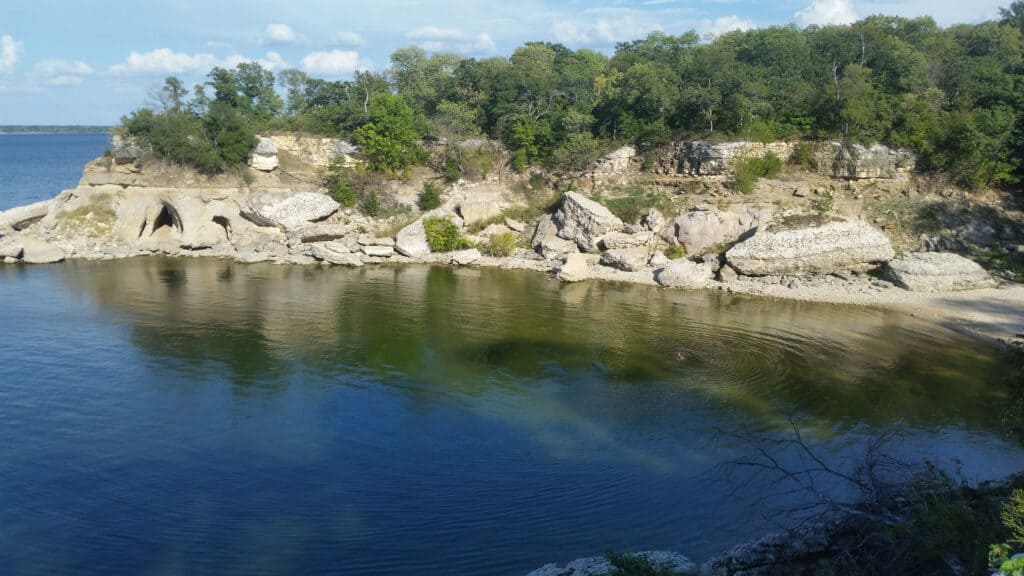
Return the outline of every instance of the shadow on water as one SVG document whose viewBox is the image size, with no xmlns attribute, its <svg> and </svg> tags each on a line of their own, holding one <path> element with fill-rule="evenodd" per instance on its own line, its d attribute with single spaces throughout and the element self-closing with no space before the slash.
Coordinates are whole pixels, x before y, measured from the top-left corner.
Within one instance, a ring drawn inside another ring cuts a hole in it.
<svg viewBox="0 0 1024 576">
<path fill-rule="evenodd" d="M 147 258 L 115 263 L 68 265 L 61 274 L 66 282 L 91 294 L 98 304 L 123 314 L 138 348 L 170 370 L 200 370 L 211 361 L 228 369 L 237 388 L 286 389 L 312 374 L 342 382 L 354 371 L 418 396 L 435 394 L 468 400 L 496 390 L 527 397 L 541 382 L 556 381 L 568 400 L 581 379 L 617 390 L 625 386 L 671 391 L 678 402 L 706 402 L 764 423 L 781 422 L 780 415 L 807 417 L 827 430 L 838 423 L 903 424 L 921 427 L 948 425 L 991 428 L 993 409 L 1005 396 L 997 355 L 982 346 L 902 315 L 879 310 L 752 299 L 711 293 L 663 291 L 647 287 L 595 283 L 561 286 L 539 274 L 410 266 L 350 270 L 238 264 L 222 261 Z"/>
</svg>

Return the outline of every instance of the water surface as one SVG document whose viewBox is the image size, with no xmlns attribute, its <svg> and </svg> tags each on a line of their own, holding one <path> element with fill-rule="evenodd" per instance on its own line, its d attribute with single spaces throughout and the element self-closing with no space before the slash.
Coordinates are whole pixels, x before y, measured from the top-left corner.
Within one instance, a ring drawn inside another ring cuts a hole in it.
<svg viewBox="0 0 1024 576">
<path fill-rule="evenodd" d="M 153 258 L 0 269 L 0 428 L 0 556 L 10 574 L 522 574 L 542 564 L 615 549 L 677 549 L 700 561 L 774 525 L 761 515 L 774 507 L 755 488 L 732 485 L 720 465 L 751 450 L 730 434 L 773 433 L 797 417 L 809 442 L 832 462 L 852 457 L 876 434 L 899 429 L 904 437 L 893 449 L 903 457 L 930 457 L 950 468 L 955 457 L 970 478 L 997 477 L 1024 465 L 1022 450 L 1004 441 L 997 424 L 1005 391 L 994 352 L 958 336 L 893 312 L 598 283 L 564 285 L 535 273 L 414 266 L 341 269 Z"/>
<path fill-rule="evenodd" d="M 81 176 L 84 164 L 102 155 L 105 149 L 110 146 L 109 135 L 104 133 L 86 133 L 82 134 L 0 134 L 0 211 L 54 197 L 64 189 L 74 188 Z"/>
</svg>

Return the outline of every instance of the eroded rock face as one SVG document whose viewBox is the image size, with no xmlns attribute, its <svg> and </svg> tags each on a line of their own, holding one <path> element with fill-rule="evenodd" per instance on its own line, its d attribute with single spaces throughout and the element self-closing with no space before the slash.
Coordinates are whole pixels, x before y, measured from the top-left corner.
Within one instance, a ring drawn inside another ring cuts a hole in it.
<svg viewBox="0 0 1024 576">
<path fill-rule="evenodd" d="M 111 138 L 111 151 L 114 161 L 119 164 L 124 164 L 133 162 L 148 153 L 150 150 L 149 146 L 144 145 L 136 138 L 129 136 L 123 136 L 115 133 Z"/>
<path fill-rule="evenodd" d="M 793 144 L 784 142 L 776 142 L 767 144 L 756 142 L 730 142 L 717 144 L 706 141 L 681 142 L 679 149 L 678 172 L 696 176 L 716 176 L 728 174 L 732 171 L 733 166 L 738 159 L 746 157 L 762 157 L 770 153 L 775 155 L 785 162 L 792 154 Z"/>
<path fill-rule="evenodd" d="M 502 203 L 496 202 L 490 199 L 472 199 L 461 202 L 458 207 L 458 212 L 467 224 L 472 224 L 485 221 L 500 215 L 505 207 Z"/>
<path fill-rule="evenodd" d="M 813 157 L 816 170 L 821 175 L 844 179 L 893 178 L 912 172 L 916 165 L 917 157 L 912 151 L 903 149 L 892 149 L 879 144 L 868 147 L 847 142 L 831 142 L 819 146 Z"/>
<path fill-rule="evenodd" d="M 277 146 L 272 139 L 258 136 L 259 140 L 249 160 L 249 164 L 252 168 L 263 171 L 269 172 L 277 168 L 279 164 Z"/>
<path fill-rule="evenodd" d="M 594 251 L 597 247 L 597 243 L 600 237 L 610 232 L 621 230 L 624 226 L 621 220 L 613 214 L 604 206 L 576 192 L 567 192 L 561 207 L 556 212 L 553 220 L 558 227 L 558 236 L 564 239 L 574 241 L 582 251 Z"/>
<path fill-rule="evenodd" d="M 715 274 L 714 268 L 711 264 L 703 262 L 699 263 L 684 259 L 678 259 L 671 262 L 655 274 L 656 281 L 663 286 L 681 288 L 703 288 L 709 286 Z"/>
<path fill-rule="evenodd" d="M 769 222 L 774 213 L 773 207 L 766 205 L 740 205 L 721 211 L 711 208 L 693 210 L 672 220 L 671 226 L 666 235 L 683 245 L 688 254 L 700 254 L 710 247 L 739 240 L 759 227 Z"/>
<path fill-rule="evenodd" d="M 0 212 L 0 230 L 7 228 L 12 228 L 15 230 L 22 230 L 46 216 L 53 202 L 52 200 L 46 200 L 27 205 L 13 208 Z"/>
<path fill-rule="evenodd" d="M 257 210 L 259 216 L 286 230 L 300 227 L 312 222 L 326 218 L 338 210 L 341 206 L 334 200 L 325 194 L 309 192 L 304 192 L 292 196 L 282 201 L 269 206 L 263 206 Z"/>
<path fill-rule="evenodd" d="M 898 286 L 907 290 L 918 292 L 941 292 L 995 287 L 997 283 L 980 265 L 957 254 L 942 252 L 927 252 L 906 254 L 888 263 L 885 274 Z"/>
<path fill-rule="evenodd" d="M 557 259 L 567 254 L 579 252 L 575 242 L 559 237 L 558 232 L 558 227 L 551 215 L 545 214 L 538 221 L 532 239 L 531 247 L 545 259 Z"/>
<path fill-rule="evenodd" d="M 891 260 L 894 254 L 890 241 L 883 233 L 866 222 L 858 220 L 849 221 L 836 219 L 825 223 L 800 227 L 786 228 L 785 224 L 759 229 L 752 237 L 737 244 L 726 253 L 727 262 L 741 274 L 749 276 L 827 274 L 840 270 L 861 268 Z"/>
<path fill-rule="evenodd" d="M 627 172 L 629 168 L 630 162 L 637 154 L 637 150 L 633 147 L 627 145 L 615 150 L 598 160 L 594 169 L 595 176 L 616 176 L 621 175 Z"/>
<path fill-rule="evenodd" d="M 329 138 L 291 134 L 283 134 L 266 137 L 276 146 L 278 158 L 283 154 L 291 156 L 319 168 L 325 168 L 338 159 L 347 165 L 353 162 L 350 156 L 358 151 L 358 147 L 344 140 L 333 138 Z"/>
<path fill-rule="evenodd" d="M 616 568 L 605 558 L 601 556 L 577 559 L 562 567 L 555 564 L 549 564 L 531 572 L 526 576 L 608 576 L 614 572 Z M 698 567 L 684 555 L 675 552 L 663 551 L 646 551 L 637 553 L 635 555 L 646 559 L 657 568 L 665 569 L 671 574 L 690 574 L 695 573 Z"/>
</svg>

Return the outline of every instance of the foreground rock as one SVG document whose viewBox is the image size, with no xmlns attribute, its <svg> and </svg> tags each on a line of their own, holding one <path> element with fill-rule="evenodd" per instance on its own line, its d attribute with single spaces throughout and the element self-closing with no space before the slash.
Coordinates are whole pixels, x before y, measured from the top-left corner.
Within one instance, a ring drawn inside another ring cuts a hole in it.
<svg viewBox="0 0 1024 576">
<path fill-rule="evenodd" d="M 578 252 L 568 255 L 565 262 L 559 270 L 557 274 L 558 279 L 565 282 L 577 282 L 585 280 L 591 277 L 587 255 Z"/>
<path fill-rule="evenodd" d="M 774 209 L 767 205 L 741 205 L 724 210 L 720 210 L 704 207 L 697 208 L 672 220 L 670 227 L 665 230 L 663 237 L 670 242 L 677 242 L 684 246 L 688 254 L 699 254 L 712 246 L 734 242 L 753 232 L 757 228 L 766 224 L 773 217 Z"/>
<path fill-rule="evenodd" d="M 838 219 L 821 224 L 814 222 L 804 227 L 788 227 L 786 222 L 760 230 L 752 237 L 736 245 L 726 253 L 727 262 L 740 273 L 747 276 L 829 274 L 839 270 L 860 269 L 891 260 L 894 254 L 890 241 L 883 233 L 864 221 L 847 221 Z"/>
<path fill-rule="evenodd" d="M 918 292 L 941 292 L 995 287 L 997 283 L 980 265 L 956 254 L 940 252 L 926 252 L 924 253 L 910 253 L 888 263 L 886 274 L 896 285 L 907 290 Z"/>
<path fill-rule="evenodd" d="M 637 271 L 646 267 L 650 255 L 647 248 L 642 247 L 640 248 L 625 248 L 609 250 L 602 254 L 600 264 L 625 271 Z"/>
<path fill-rule="evenodd" d="M 0 261 L 6 258 L 15 259 L 20 259 L 23 253 L 23 244 L 14 238 L 8 237 L 2 237 L 0 240 Z"/>
<path fill-rule="evenodd" d="M 656 281 L 663 286 L 681 288 L 703 288 L 709 286 L 715 276 L 715 270 L 712 264 L 704 262 L 698 263 L 683 259 L 679 259 L 671 262 L 655 274 Z"/>
<path fill-rule="evenodd" d="M 575 242 L 560 237 L 558 226 L 551 215 L 545 214 L 538 221 L 530 244 L 536 252 L 546 259 L 556 259 L 571 253 L 579 252 Z"/>
<path fill-rule="evenodd" d="M 46 216 L 53 202 L 52 200 L 46 200 L 23 206 L 17 207 L 4 211 L 0 212 L 0 230 L 7 228 L 12 228 L 15 230 L 22 230 Z"/>
<path fill-rule="evenodd" d="M 576 243 L 582 251 L 592 251 L 597 249 L 599 239 L 607 233 L 621 230 L 624 223 L 604 206 L 576 192 L 568 192 L 565 196 L 563 203 L 554 216 L 554 221 L 558 228 L 558 236 Z"/>
<path fill-rule="evenodd" d="M 46 264 L 60 262 L 64 260 L 66 255 L 63 249 L 46 242 L 29 237 L 24 237 L 19 240 L 23 250 L 21 258 L 21 262 L 32 264 Z"/>
<path fill-rule="evenodd" d="M 252 154 L 249 161 L 249 165 L 255 169 L 267 172 L 271 171 L 277 168 L 279 164 L 277 146 L 271 138 L 259 137 L 258 143 Z"/>
<path fill-rule="evenodd" d="M 526 576 L 607 576 L 613 573 L 615 569 L 605 557 L 590 557 L 575 560 L 562 567 L 553 564 L 549 564 L 531 572 Z M 670 574 L 690 574 L 696 572 L 698 566 L 680 553 L 665 551 L 646 551 L 637 553 L 634 555 L 646 559 L 657 568 L 665 570 Z"/>
<path fill-rule="evenodd" d="M 338 242 L 323 242 L 325 243 L 314 244 L 310 249 L 310 254 L 316 259 L 329 264 L 356 267 L 360 267 L 364 265 L 358 254 L 351 253 L 345 244 Z"/>
</svg>

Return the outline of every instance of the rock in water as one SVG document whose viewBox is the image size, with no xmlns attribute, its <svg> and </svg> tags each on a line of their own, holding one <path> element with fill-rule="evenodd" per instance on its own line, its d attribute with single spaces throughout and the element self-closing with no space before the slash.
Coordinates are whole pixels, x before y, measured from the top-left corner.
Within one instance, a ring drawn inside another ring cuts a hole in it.
<svg viewBox="0 0 1024 576">
<path fill-rule="evenodd" d="M 559 280 L 567 282 L 577 282 L 591 278 L 587 256 L 584 254 L 576 252 L 568 255 L 564 264 L 559 270 L 557 277 Z"/>
<path fill-rule="evenodd" d="M 888 263 L 886 274 L 896 285 L 907 290 L 918 292 L 940 292 L 994 287 L 998 284 L 981 266 L 972 261 L 953 253 L 935 252 L 906 254 Z"/>
<path fill-rule="evenodd" d="M 604 557 L 591 557 L 574 560 L 562 567 L 553 564 L 549 564 L 531 572 L 526 576 L 608 576 L 616 572 L 615 567 Z M 680 575 L 696 573 L 697 567 L 693 562 L 683 555 L 675 552 L 665 551 L 646 551 L 633 554 L 649 561 L 657 569 L 663 570 L 670 574 L 676 574 Z M 658 575 L 664 573 L 659 571 Z"/>
<path fill-rule="evenodd" d="M 683 288 L 703 288 L 709 286 L 715 274 L 713 266 L 708 263 L 698 263 L 683 259 L 678 259 L 673 261 L 656 273 L 656 280 L 661 286 Z"/>
<path fill-rule="evenodd" d="M 0 260 L 8 258 L 15 259 L 21 258 L 23 251 L 23 244 L 14 238 L 8 237 L 4 237 L 0 239 Z"/>
<path fill-rule="evenodd" d="M 754 236 L 736 245 L 726 253 L 727 262 L 741 274 L 754 276 L 767 275 L 792 275 L 827 274 L 843 269 L 862 268 L 870 264 L 885 262 L 893 258 L 894 252 L 889 240 L 883 233 L 864 221 L 848 221 L 836 219 L 822 224 L 813 223 L 807 226 L 790 228 L 785 223 L 759 230 Z"/>
<path fill-rule="evenodd" d="M 559 228 L 558 235 L 562 238 L 574 241 L 582 251 L 594 251 L 597 247 L 597 243 L 600 237 L 610 232 L 622 230 L 623 226 L 622 221 L 609 211 L 606 207 L 575 192 L 567 192 L 562 204 L 554 216 L 554 221 Z"/>
<path fill-rule="evenodd" d="M 298 228 L 311 222 L 326 218 L 339 209 L 340 205 L 327 195 L 313 192 L 304 192 L 292 196 L 271 206 L 265 206 L 258 211 L 259 215 L 284 229 Z"/>
<path fill-rule="evenodd" d="M 43 241 L 38 240 L 28 237 L 24 237 L 19 240 L 23 248 L 23 252 L 21 258 L 22 262 L 33 264 L 44 264 L 60 262 L 64 260 L 66 255 L 63 249 Z"/>
</svg>

